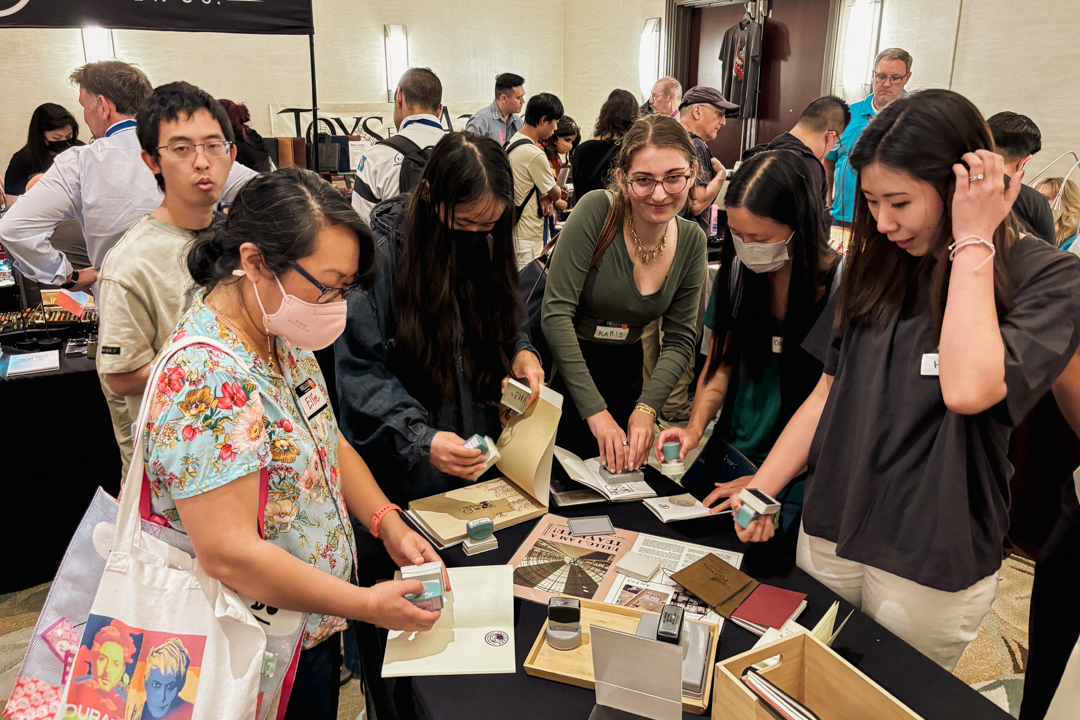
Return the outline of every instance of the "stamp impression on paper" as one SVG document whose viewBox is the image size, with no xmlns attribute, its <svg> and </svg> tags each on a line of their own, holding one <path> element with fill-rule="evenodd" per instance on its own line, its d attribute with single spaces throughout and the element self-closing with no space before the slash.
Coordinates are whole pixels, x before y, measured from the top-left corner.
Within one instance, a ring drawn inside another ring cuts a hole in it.
<svg viewBox="0 0 1080 720">
<path fill-rule="evenodd" d="M 694 498 L 684 495 L 681 496 L 677 496 L 670 498 L 670 502 L 675 505 L 682 507 L 695 507 L 695 502 Z"/>
<path fill-rule="evenodd" d="M 491 631 L 485 637 L 485 642 L 492 647 L 500 647 L 504 645 L 509 641 L 509 637 L 508 633 L 501 631 Z"/>
</svg>

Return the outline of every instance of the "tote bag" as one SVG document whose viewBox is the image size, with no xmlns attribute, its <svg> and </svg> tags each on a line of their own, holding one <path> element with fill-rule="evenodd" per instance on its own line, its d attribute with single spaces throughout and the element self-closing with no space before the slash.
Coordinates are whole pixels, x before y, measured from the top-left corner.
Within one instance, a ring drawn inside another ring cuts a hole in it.
<svg viewBox="0 0 1080 720">
<path fill-rule="evenodd" d="M 120 504 L 99 489 L 70 544 L 36 626 L 4 715 L 17 720 L 83 718 L 136 720 L 167 717 L 260 720 L 283 716 L 284 704 L 276 701 L 297 660 L 304 629 L 304 614 L 271 608 L 244 598 L 207 575 L 192 556 L 191 542 L 185 534 L 140 518 L 141 495 L 150 490 L 144 480 L 144 442 L 141 430 Z M 210 338 L 191 336 L 168 348 L 159 357 L 150 374 L 152 389 L 162 368 L 177 351 L 192 344 L 208 345 L 238 360 L 230 350 Z M 144 427 L 151 397 L 148 389 L 137 427 Z"/>
</svg>

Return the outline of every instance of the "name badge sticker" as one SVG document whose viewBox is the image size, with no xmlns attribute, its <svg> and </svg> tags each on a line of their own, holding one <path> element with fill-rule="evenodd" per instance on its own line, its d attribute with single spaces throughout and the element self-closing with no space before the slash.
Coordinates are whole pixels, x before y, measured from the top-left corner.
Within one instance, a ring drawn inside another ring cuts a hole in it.
<svg viewBox="0 0 1080 720">
<path fill-rule="evenodd" d="M 783 349 L 783 344 L 784 338 L 780 336 L 772 336 L 772 352 L 775 354 L 781 354 Z"/>
<path fill-rule="evenodd" d="M 629 325 L 612 322 L 605 322 L 597 324 L 594 334 L 594 338 L 603 340 L 620 341 L 625 341 L 629 335 Z"/>
<path fill-rule="evenodd" d="M 308 379 L 296 387 L 296 394 L 305 417 L 309 421 L 321 412 L 327 408 L 328 404 L 325 394 L 319 386 L 312 380 Z"/>
<path fill-rule="evenodd" d="M 939 357 L 938 353 L 927 353 L 922 355 L 921 368 L 921 376 L 939 376 Z"/>
</svg>

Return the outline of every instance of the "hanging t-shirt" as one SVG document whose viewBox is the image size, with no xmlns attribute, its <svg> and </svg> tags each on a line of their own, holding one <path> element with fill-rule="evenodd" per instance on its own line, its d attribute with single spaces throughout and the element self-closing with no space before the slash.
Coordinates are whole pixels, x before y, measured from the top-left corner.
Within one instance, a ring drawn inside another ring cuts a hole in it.
<svg viewBox="0 0 1080 720">
<path fill-rule="evenodd" d="M 763 34 L 762 25 L 745 15 L 742 20 L 725 33 L 719 58 L 723 65 L 723 81 L 721 91 L 726 99 L 739 105 L 736 117 L 742 119 L 756 117 L 759 80 L 762 56 L 762 44 Z"/>
</svg>

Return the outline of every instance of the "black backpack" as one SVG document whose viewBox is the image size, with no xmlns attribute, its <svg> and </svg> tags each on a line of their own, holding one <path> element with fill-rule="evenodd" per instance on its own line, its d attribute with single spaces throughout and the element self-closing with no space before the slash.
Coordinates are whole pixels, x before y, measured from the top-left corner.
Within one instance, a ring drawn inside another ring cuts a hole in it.
<svg viewBox="0 0 1080 720">
<path fill-rule="evenodd" d="M 533 197 L 537 192 L 537 188 L 534 184 L 532 188 L 522 203 L 515 208 L 514 221 L 515 227 L 520 220 L 525 208 Z M 511 144 L 505 149 L 508 157 L 512 151 L 521 146 L 534 144 L 533 141 L 526 137 Z M 538 198 L 537 205 L 537 211 L 540 212 L 540 204 Z"/>
<path fill-rule="evenodd" d="M 400 134 L 396 134 L 386 139 L 382 140 L 377 144 L 388 145 L 404 155 L 401 165 L 401 171 L 399 177 L 399 194 L 410 192 L 415 189 L 418 184 L 424 168 L 434 149 L 434 146 L 422 148 L 412 141 Z"/>
</svg>

